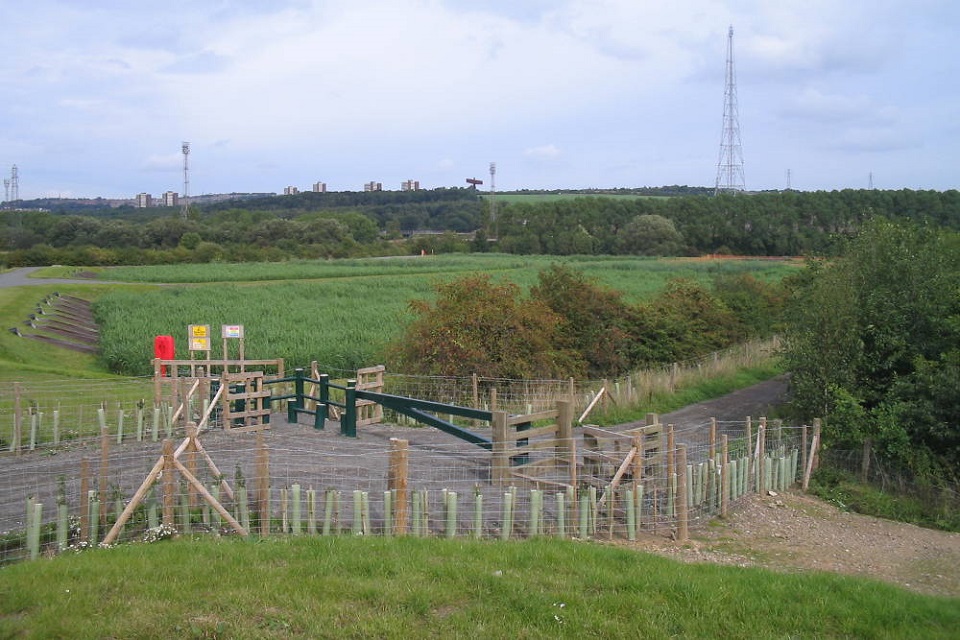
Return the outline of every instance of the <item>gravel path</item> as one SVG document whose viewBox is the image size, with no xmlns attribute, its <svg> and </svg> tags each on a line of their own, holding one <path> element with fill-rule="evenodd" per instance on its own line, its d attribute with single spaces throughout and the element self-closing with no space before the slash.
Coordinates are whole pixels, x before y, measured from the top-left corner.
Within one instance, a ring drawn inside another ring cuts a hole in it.
<svg viewBox="0 0 960 640">
<path fill-rule="evenodd" d="M 714 519 L 711 525 L 692 531 L 690 542 L 681 545 L 660 537 L 646 536 L 636 544 L 637 548 L 688 562 L 704 562 L 743 566 L 757 566 L 784 572 L 826 571 L 876 579 L 926 594 L 960 598 L 960 534 L 922 528 L 914 525 L 848 512 L 814 497 L 792 491 L 778 495 L 748 496 L 726 520 Z"/>
</svg>

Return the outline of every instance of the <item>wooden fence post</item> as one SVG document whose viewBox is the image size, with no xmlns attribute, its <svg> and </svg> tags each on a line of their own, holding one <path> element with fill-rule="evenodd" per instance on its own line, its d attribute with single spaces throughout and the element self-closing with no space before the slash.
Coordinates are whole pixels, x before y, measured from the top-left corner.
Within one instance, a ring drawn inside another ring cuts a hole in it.
<svg viewBox="0 0 960 640">
<path fill-rule="evenodd" d="M 504 411 L 494 411 L 492 423 L 492 448 L 491 477 L 493 482 L 499 485 L 503 485 L 509 477 L 509 447 L 507 439 L 508 425 L 508 414 Z"/>
<path fill-rule="evenodd" d="M 390 438 L 391 450 L 389 464 L 388 489 L 396 492 L 396 498 L 394 502 L 394 530 L 397 535 L 402 535 L 407 532 L 408 520 L 408 478 L 409 456 L 409 444 L 407 440 L 395 438 Z"/>
<path fill-rule="evenodd" d="M 197 477 L 197 446 L 196 442 L 197 434 L 197 425 L 192 420 L 186 424 L 186 431 L 189 441 L 186 450 L 184 451 L 186 459 L 186 466 L 189 472 L 195 477 Z M 198 503 L 198 490 L 190 483 L 188 493 L 188 504 L 191 509 L 195 508 Z"/>
<path fill-rule="evenodd" d="M 860 473 L 860 479 L 863 484 L 868 482 L 872 451 L 872 439 L 868 437 L 869 438 L 864 439 Z"/>
<path fill-rule="evenodd" d="M 561 400 L 556 402 L 558 411 L 557 422 L 558 430 L 555 454 L 560 462 L 567 465 L 570 486 L 577 486 L 577 463 L 572 429 L 573 419 L 573 400 Z"/>
<path fill-rule="evenodd" d="M 678 476 L 677 505 L 678 522 L 677 535 L 677 541 L 684 542 L 688 539 L 689 534 L 688 529 L 688 510 L 689 508 L 687 500 L 687 475 L 686 471 L 687 463 L 687 458 L 686 445 L 680 444 L 677 451 L 679 472 Z"/>
<path fill-rule="evenodd" d="M 811 443 L 809 455 L 808 455 L 802 483 L 802 490 L 807 492 L 809 485 L 810 477 L 815 466 L 816 458 L 816 454 L 819 447 L 821 426 L 820 419 L 815 419 L 813 425 L 814 431 Z"/>
<path fill-rule="evenodd" d="M 753 463 L 751 450 L 752 446 L 752 426 L 751 417 L 747 415 L 745 423 L 746 460 L 745 481 L 746 485 L 743 492 L 749 492 L 751 485 L 751 470 L 754 468 L 755 464 Z"/>
<path fill-rule="evenodd" d="M 20 382 L 14 382 L 14 428 L 10 448 L 17 456 L 21 455 L 22 433 L 22 391 Z"/>
<path fill-rule="evenodd" d="M 269 453 L 265 444 L 264 436 L 262 431 L 258 431 L 256 444 L 257 452 L 257 507 L 260 526 L 260 535 L 265 536 L 269 535 L 270 529 L 270 510 L 269 497 L 270 493 L 269 478 Z"/>
<path fill-rule="evenodd" d="M 675 517 L 675 501 L 674 480 L 676 473 L 676 454 L 674 424 L 668 424 L 667 437 L 667 449 L 666 453 L 667 463 L 667 475 L 666 479 L 667 487 L 667 508 L 668 510 L 667 517 Z"/>
<path fill-rule="evenodd" d="M 174 453 L 173 441 L 169 438 L 163 440 L 163 457 L 164 461 L 162 474 L 163 486 L 162 523 L 164 527 L 174 527 L 174 511 L 176 492 L 176 485 Z"/>
<path fill-rule="evenodd" d="M 154 372 L 154 407 L 158 407 L 163 403 L 162 390 L 161 369 L 160 358 L 153 358 Z"/>
<path fill-rule="evenodd" d="M 711 459 L 715 459 L 716 453 L 717 429 L 717 421 L 715 417 L 710 418 L 710 431 L 709 452 L 709 456 Z"/>
<path fill-rule="evenodd" d="M 99 473 L 99 501 L 101 506 L 100 515 L 100 523 L 103 527 L 106 525 L 108 509 L 104 508 L 108 503 L 109 460 L 110 444 L 109 430 L 106 424 L 102 407 L 98 412 L 101 418 L 101 455 Z"/>
<path fill-rule="evenodd" d="M 801 482 L 807 465 L 807 457 L 808 453 L 807 449 L 808 443 L 808 426 L 803 424 L 801 436 L 800 460 Z"/>
<path fill-rule="evenodd" d="M 730 494 L 729 459 L 728 438 L 727 433 L 721 436 L 722 447 L 721 474 L 721 495 L 720 514 L 721 518 L 726 518 L 728 513 Z"/>
<path fill-rule="evenodd" d="M 87 497 L 89 493 L 90 477 L 89 460 L 83 456 L 80 466 L 80 533 L 79 537 L 81 542 L 85 542 L 88 540 L 89 526 L 89 512 L 88 508 L 89 504 Z"/>
</svg>

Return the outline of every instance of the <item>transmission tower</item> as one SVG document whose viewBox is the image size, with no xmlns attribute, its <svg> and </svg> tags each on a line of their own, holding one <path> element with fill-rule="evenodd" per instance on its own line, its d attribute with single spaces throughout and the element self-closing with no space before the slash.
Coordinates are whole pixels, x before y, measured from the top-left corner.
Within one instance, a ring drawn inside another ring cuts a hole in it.
<svg viewBox="0 0 960 640">
<path fill-rule="evenodd" d="M 742 150 L 739 124 L 737 94 L 733 52 L 733 28 L 731 24 L 728 34 L 728 42 L 726 64 L 726 74 L 724 102 L 723 125 L 715 189 L 715 195 L 724 192 L 742 192 L 745 187 Z"/>
<path fill-rule="evenodd" d="M 19 181 L 17 165 L 14 164 L 11 169 L 10 186 L 10 197 L 12 202 L 15 202 L 19 200 Z"/>
<path fill-rule="evenodd" d="M 5 192 L 5 196 L 4 201 L 9 203 L 10 197 L 10 178 L 4 178 L 3 180 Z"/>
<path fill-rule="evenodd" d="M 190 142 L 182 142 L 183 166 L 184 183 L 181 206 L 181 216 L 183 219 L 187 219 L 189 211 L 189 182 L 188 159 L 190 151 Z"/>
</svg>

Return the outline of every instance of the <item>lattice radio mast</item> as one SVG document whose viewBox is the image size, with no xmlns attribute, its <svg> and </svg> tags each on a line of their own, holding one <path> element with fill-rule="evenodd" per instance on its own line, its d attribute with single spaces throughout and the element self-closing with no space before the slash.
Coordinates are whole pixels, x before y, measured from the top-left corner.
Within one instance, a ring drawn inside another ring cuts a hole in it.
<svg viewBox="0 0 960 640">
<path fill-rule="evenodd" d="M 187 219 L 189 211 L 189 181 L 188 158 L 190 151 L 190 142 L 182 142 L 183 166 L 183 170 L 184 182 L 181 207 L 181 216 L 183 219 Z"/>
<path fill-rule="evenodd" d="M 15 202 L 19 200 L 19 186 L 18 167 L 14 164 L 11 169 L 10 186 L 10 193 L 11 201 Z"/>
<path fill-rule="evenodd" d="M 738 107 L 733 52 L 733 29 L 732 24 L 729 28 L 726 67 L 726 75 L 724 101 L 723 126 L 716 180 L 715 195 L 724 192 L 731 192 L 735 193 L 744 191 L 745 186 L 742 151 L 738 112 Z"/>
</svg>

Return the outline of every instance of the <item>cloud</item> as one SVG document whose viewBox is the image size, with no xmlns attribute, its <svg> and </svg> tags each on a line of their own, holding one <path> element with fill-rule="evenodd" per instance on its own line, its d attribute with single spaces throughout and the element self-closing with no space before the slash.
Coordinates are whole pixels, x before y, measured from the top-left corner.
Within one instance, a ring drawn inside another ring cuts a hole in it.
<svg viewBox="0 0 960 640">
<path fill-rule="evenodd" d="M 524 150 L 523 154 L 527 157 L 539 159 L 553 159 L 559 157 L 561 154 L 561 150 L 553 144 L 548 144 L 540 146 L 528 148 Z"/>
<path fill-rule="evenodd" d="M 182 153 L 175 154 L 151 155 L 146 158 L 141 165 L 143 170 L 150 172 L 164 172 L 177 171 L 182 169 L 183 158 Z"/>
<path fill-rule="evenodd" d="M 883 124 L 889 124 L 899 119 L 896 107 L 880 105 L 870 97 L 863 95 L 830 94 L 808 87 L 788 100 L 780 111 L 783 116 L 826 122 L 852 122 Z"/>
<path fill-rule="evenodd" d="M 870 153 L 895 152 L 923 147 L 921 142 L 915 138 L 910 138 L 902 130 L 891 127 L 854 127 L 844 131 L 835 139 L 829 141 L 823 148 L 839 150 L 856 153 Z"/>
<path fill-rule="evenodd" d="M 159 70 L 166 73 L 183 74 L 210 74 L 222 71 L 228 66 L 228 59 L 213 52 L 207 50 L 181 56 L 171 63 Z"/>
</svg>

